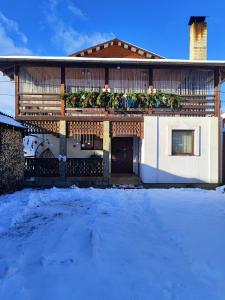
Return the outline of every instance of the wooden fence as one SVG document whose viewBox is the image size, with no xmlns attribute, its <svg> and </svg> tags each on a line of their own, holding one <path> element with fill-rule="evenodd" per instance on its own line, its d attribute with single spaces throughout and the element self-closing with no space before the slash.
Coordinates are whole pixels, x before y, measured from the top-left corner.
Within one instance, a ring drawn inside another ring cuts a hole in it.
<svg viewBox="0 0 225 300">
<path fill-rule="evenodd" d="M 67 158 L 66 171 L 66 176 L 77 177 L 85 177 L 83 176 L 90 177 L 95 177 L 102 176 L 103 174 L 103 162 L 102 158 L 69 158 L 68 160 Z"/>
<path fill-rule="evenodd" d="M 71 177 L 97 177 L 102 176 L 103 172 L 103 162 L 102 158 L 68 158 L 66 164 L 66 176 Z M 31 177 L 59 177 L 59 163 L 58 159 L 54 158 L 25 158 L 24 173 L 26 178 Z"/>
</svg>

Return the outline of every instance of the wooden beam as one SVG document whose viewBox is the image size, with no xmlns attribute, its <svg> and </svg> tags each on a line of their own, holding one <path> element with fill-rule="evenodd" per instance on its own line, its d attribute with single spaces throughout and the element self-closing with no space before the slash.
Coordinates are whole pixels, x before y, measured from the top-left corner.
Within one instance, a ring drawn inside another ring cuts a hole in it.
<svg viewBox="0 0 225 300">
<path fill-rule="evenodd" d="M 109 83 L 109 68 L 107 67 L 105 67 L 105 84 L 108 85 Z"/>
<path fill-rule="evenodd" d="M 60 89 L 61 97 L 61 115 L 64 116 L 65 116 L 65 101 L 64 97 L 65 89 L 65 66 L 61 66 L 61 85 Z"/>
<path fill-rule="evenodd" d="M 147 69 L 149 70 L 149 86 L 153 86 L 153 69 L 151 68 Z"/>
<path fill-rule="evenodd" d="M 14 78 L 15 82 L 15 115 L 16 119 L 18 117 L 20 112 L 19 109 L 19 66 L 15 66 Z"/>
<path fill-rule="evenodd" d="M 214 72 L 214 85 L 215 101 L 215 116 L 219 117 L 220 115 L 220 72 L 219 68 L 216 68 Z"/>
</svg>

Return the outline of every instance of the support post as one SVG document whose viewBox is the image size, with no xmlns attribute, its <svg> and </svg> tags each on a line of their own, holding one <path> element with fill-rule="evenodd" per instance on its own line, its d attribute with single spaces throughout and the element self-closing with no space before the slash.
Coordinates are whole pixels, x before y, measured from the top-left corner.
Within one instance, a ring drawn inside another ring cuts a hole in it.
<svg viewBox="0 0 225 300">
<path fill-rule="evenodd" d="M 103 124 L 103 179 L 104 183 L 108 185 L 109 183 L 111 168 L 111 148 L 110 129 L 110 122 L 108 121 L 104 121 Z"/>
<path fill-rule="evenodd" d="M 15 117 L 17 118 L 19 115 L 19 66 L 15 66 L 14 78 L 15 82 Z"/>
<path fill-rule="evenodd" d="M 67 139 L 66 132 L 67 130 L 66 125 L 66 121 L 64 120 L 60 120 L 60 138 L 59 145 L 60 155 L 65 156 L 67 155 Z M 60 178 L 63 182 L 65 180 L 66 174 L 66 162 L 62 161 L 60 161 L 59 164 L 59 170 Z"/>
<path fill-rule="evenodd" d="M 65 101 L 64 97 L 65 89 L 65 67 L 63 66 L 61 66 L 61 84 L 60 88 L 61 98 L 61 116 L 63 116 L 64 118 L 65 114 Z"/>
<path fill-rule="evenodd" d="M 218 118 L 220 115 L 220 73 L 218 67 L 216 70 L 215 68 L 214 75 L 214 85 L 215 101 L 215 114 Z"/>
<path fill-rule="evenodd" d="M 109 68 L 107 67 L 105 67 L 105 85 L 108 85 L 109 83 Z"/>
<path fill-rule="evenodd" d="M 152 87 L 153 85 L 153 70 L 151 67 L 148 69 L 149 73 L 148 71 L 149 79 L 149 87 Z"/>
</svg>

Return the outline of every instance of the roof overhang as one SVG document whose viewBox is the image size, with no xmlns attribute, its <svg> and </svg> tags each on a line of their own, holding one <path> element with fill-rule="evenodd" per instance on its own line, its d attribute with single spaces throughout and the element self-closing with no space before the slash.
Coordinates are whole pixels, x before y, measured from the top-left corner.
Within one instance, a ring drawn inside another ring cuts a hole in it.
<svg viewBox="0 0 225 300">
<path fill-rule="evenodd" d="M 105 65 L 133 65 L 144 66 L 179 67 L 208 67 L 212 68 L 217 67 L 225 68 L 225 60 L 203 60 L 205 61 L 197 60 L 191 60 L 169 59 L 148 59 L 114 58 L 101 58 L 85 57 L 51 56 L 0 56 L 0 70 L 7 75 L 12 78 L 8 70 L 11 72 L 14 65 L 27 64 L 50 64 L 71 64 L 75 65 L 84 64 L 94 65 L 98 64 Z"/>
</svg>

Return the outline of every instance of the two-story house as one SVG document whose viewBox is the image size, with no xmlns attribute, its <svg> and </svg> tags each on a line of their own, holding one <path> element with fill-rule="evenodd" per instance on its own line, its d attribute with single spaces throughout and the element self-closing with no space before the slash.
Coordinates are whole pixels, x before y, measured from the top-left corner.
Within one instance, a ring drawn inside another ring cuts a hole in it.
<svg viewBox="0 0 225 300">
<path fill-rule="evenodd" d="M 27 176 L 64 178 L 87 178 L 94 177 L 107 183 L 114 177 L 124 174 L 124 183 L 131 174 L 135 174 L 143 183 L 221 183 L 221 157 L 220 85 L 225 77 L 225 61 L 207 61 L 207 26 L 205 17 L 191 17 L 189 22 L 190 32 L 190 60 L 169 59 L 147 50 L 118 39 L 114 39 L 67 56 L 0 56 L 0 70 L 15 81 L 15 97 L 16 119 L 29 123 L 29 131 L 25 141 L 26 147 L 33 151 L 33 157 L 26 157 L 26 172 Z"/>
</svg>

